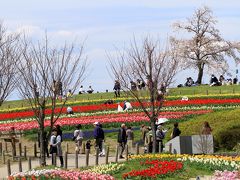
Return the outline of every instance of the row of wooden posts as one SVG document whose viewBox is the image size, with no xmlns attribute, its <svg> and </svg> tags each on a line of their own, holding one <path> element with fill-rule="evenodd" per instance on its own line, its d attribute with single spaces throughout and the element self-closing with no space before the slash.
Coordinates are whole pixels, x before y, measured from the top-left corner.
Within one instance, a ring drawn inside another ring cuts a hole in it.
<svg viewBox="0 0 240 180">
<path fill-rule="evenodd" d="M 22 172 L 22 159 L 28 160 L 28 170 L 31 170 L 32 168 L 32 161 L 33 157 L 28 157 L 27 158 L 26 153 L 24 153 L 24 156 L 18 156 L 19 173 L 20 172 Z M 7 169 L 8 175 L 11 175 L 11 162 L 9 158 L 6 162 L 6 159 L 4 154 L 4 150 L 3 153 L 4 163 L 7 163 Z M 68 146 L 67 144 L 66 150 L 64 154 L 64 168 L 67 169 L 68 167 Z M 90 152 L 89 149 L 86 149 L 85 152 L 85 166 L 88 167 L 89 165 L 89 156 Z M 106 147 L 105 161 L 105 165 L 109 163 L 109 147 Z M 96 148 L 95 161 L 95 165 L 98 165 L 99 163 L 99 148 Z M 75 168 L 77 168 L 79 167 L 78 158 L 79 160 L 79 155 L 76 151 L 75 156 Z M 119 150 L 119 146 L 116 146 L 116 149 L 115 158 L 114 162 L 118 162 Z M 127 162 L 128 160 L 128 147 L 126 144 L 125 151 L 125 158 Z M 57 157 L 55 153 L 53 155 L 53 161 L 52 165 L 56 166 L 57 165 L 56 161 Z M 139 154 L 139 146 L 140 145 L 136 144 L 136 154 Z M 34 153 L 34 157 L 37 157 L 35 155 Z M 24 149 L 26 149 L 25 147 Z"/>
</svg>

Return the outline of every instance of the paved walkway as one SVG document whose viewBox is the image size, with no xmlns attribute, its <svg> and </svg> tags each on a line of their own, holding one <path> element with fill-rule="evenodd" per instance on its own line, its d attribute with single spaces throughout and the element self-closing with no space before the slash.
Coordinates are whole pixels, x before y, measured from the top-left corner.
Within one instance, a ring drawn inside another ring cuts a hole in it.
<svg viewBox="0 0 240 180">
<path fill-rule="evenodd" d="M 75 154 L 68 154 L 68 169 L 71 169 L 75 168 Z M 85 167 L 86 165 L 86 158 L 85 154 L 80 154 L 78 160 L 78 167 Z M 7 165 L 0 167 L 0 179 L 2 180 L 6 178 L 8 174 L 7 169 Z M 18 162 L 14 162 L 16 163 L 11 164 L 11 172 L 19 172 L 19 167 Z M 90 155 L 89 158 L 89 166 L 94 166 L 95 164 L 95 162 L 96 156 L 92 155 Z M 36 159 L 32 160 L 32 168 L 40 167 L 39 166 L 39 159 Z M 27 171 L 28 169 L 28 163 L 27 161 L 23 161 L 22 163 L 22 167 L 23 171 Z M 99 157 L 99 164 L 105 164 L 105 157 Z M 113 156 L 109 156 L 109 162 L 115 162 L 115 157 Z M 51 165 L 51 158 L 47 158 L 47 164 L 50 165 Z M 60 166 L 59 158 L 57 156 L 57 166 Z M 120 159 L 117 161 L 122 162 L 120 161 L 125 161 L 125 159 Z"/>
</svg>

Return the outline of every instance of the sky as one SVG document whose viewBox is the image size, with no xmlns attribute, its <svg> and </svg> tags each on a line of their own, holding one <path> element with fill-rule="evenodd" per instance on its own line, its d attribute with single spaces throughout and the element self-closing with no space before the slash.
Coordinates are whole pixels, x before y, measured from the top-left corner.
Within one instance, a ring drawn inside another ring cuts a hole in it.
<svg viewBox="0 0 240 180">
<path fill-rule="evenodd" d="M 121 49 L 129 45 L 134 36 L 139 43 L 145 36 L 150 36 L 158 39 L 165 38 L 173 34 L 172 23 L 179 21 L 184 21 L 193 14 L 194 10 L 205 5 L 211 8 L 215 17 L 218 21 L 217 27 L 225 39 L 239 41 L 240 37 L 239 29 L 240 29 L 240 0 L 143 0 L 75 0 L 0 0 L 0 19 L 9 30 L 19 32 L 26 31 L 28 35 L 34 39 L 42 39 L 46 31 L 52 43 L 58 45 L 66 41 L 70 42 L 74 41 L 80 44 L 84 42 L 84 54 L 87 58 L 89 62 L 89 67 L 87 77 L 82 84 L 86 89 L 90 84 L 95 91 L 103 92 L 107 89 L 112 90 L 114 81 L 110 76 L 106 68 L 108 64 L 107 54 L 112 54 L 116 53 L 116 48 Z M 177 77 L 175 84 L 183 83 L 188 76 L 192 76 L 195 80 L 198 72 L 190 69 L 179 73 Z M 234 74 L 236 68 L 235 63 L 230 63 L 230 70 Z M 205 75 L 203 82 L 208 83 L 209 75 Z M 15 99 L 18 97 L 15 92 L 9 99 Z M 182 34 L 176 36 L 181 38 Z"/>
</svg>

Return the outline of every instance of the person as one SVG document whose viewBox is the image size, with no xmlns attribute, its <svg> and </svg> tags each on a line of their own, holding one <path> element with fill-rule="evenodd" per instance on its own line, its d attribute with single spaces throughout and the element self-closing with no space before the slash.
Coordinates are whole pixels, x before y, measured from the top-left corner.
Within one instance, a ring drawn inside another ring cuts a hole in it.
<svg viewBox="0 0 240 180">
<path fill-rule="evenodd" d="M 53 139 L 52 141 L 52 137 L 50 143 L 52 147 L 56 147 L 57 151 L 57 156 L 59 157 L 61 166 L 62 167 L 64 166 L 63 157 L 61 144 L 62 140 L 61 136 L 58 134 L 57 133 L 57 129 L 54 129 L 53 132 L 54 134 Z M 55 137 L 55 141 L 54 139 Z"/>
<path fill-rule="evenodd" d="M 138 90 L 137 89 L 137 84 L 135 83 L 136 82 L 130 81 L 131 86 L 131 90 L 134 91 Z"/>
<path fill-rule="evenodd" d="M 39 88 L 38 90 L 37 84 L 34 83 L 33 88 L 34 94 L 36 99 L 39 99 Z"/>
<path fill-rule="evenodd" d="M 99 156 L 102 156 L 100 157 L 105 156 L 105 134 L 104 133 L 102 124 L 99 123 L 99 128 L 100 126 L 101 133 L 100 133 L 102 137 L 101 136 L 102 139 L 101 144 L 102 142 L 101 146 L 102 148 L 99 154 Z"/>
<path fill-rule="evenodd" d="M 213 74 L 211 75 L 210 86 L 218 86 L 219 84 L 217 77 Z"/>
<path fill-rule="evenodd" d="M 148 129 L 148 133 L 147 131 L 144 142 L 145 152 L 148 153 L 152 153 L 153 143 L 153 135 L 152 128 L 150 127 L 146 128 Z"/>
<path fill-rule="evenodd" d="M 205 121 L 203 125 L 202 132 L 202 134 L 206 135 L 210 135 L 212 133 L 212 129 L 207 121 Z"/>
<path fill-rule="evenodd" d="M 90 85 L 87 92 L 90 94 L 93 93 L 94 90 L 93 90 L 91 86 Z"/>
<path fill-rule="evenodd" d="M 121 147 L 121 151 L 119 157 L 120 159 L 124 158 L 123 155 L 124 149 L 125 151 L 125 146 L 127 141 L 127 137 L 125 127 L 126 127 L 125 124 L 122 124 L 121 127 L 118 132 L 118 139 L 119 147 Z"/>
<path fill-rule="evenodd" d="M 120 97 L 120 91 L 121 87 L 119 81 L 117 80 L 115 80 L 114 88 L 113 89 L 116 97 Z"/>
<path fill-rule="evenodd" d="M 190 77 L 188 77 L 186 81 L 185 86 L 189 87 L 193 86 L 194 82 L 192 78 Z"/>
<path fill-rule="evenodd" d="M 87 140 L 86 143 L 86 149 L 89 150 L 89 153 L 92 145 L 91 144 L 91 140 Z"/>
<path fill-rule="evenodd" d="M 73 110 L 69 105 L 67 108 L 67 114 L 74 114 L 73 111 Z"/>
<path fill-rule="evenodd" d="M 180 135 L 181 133 L 181 132 L 178 127 L 178 122 L 176 122 L 175 124 L 174 122 L 174 127 L 171 135 L 171 139 L 175 138 L 175 137 Z"/>
<path fill-rule="evenodd" d="M 95 143 L 95 147 L 98 148 L 99 148 L 99 151 L 101 155 L 102 149 L 102 142 L 104 139 L 104 132 L 100 126 L 98 125 L 100 125 L 99 122 L 95 122 L 94 125 L 95 129 L 94 127 L 94 130 L 93 134 L 94 132 Z"/>
<path fill-rule="evenodd" d="M 60 125 L 56 125 L 57 135 L 60 135 L 61 139 L 61 143 L 63 141 L 62 134 L 61 126 Z"/>
<path fill-rule="evenodd" d="M 126 131 L 127 139 L 127 144 L 129 149 L 129 153 L 130 155 L 132 151 L 133 153 L 133 145 L 134 137 L 134 133 L 130 125 L 129 128 L 128 126 Z"/>
<path fill-rule="evenodd" d="M 159 151 L 159 146 L 161 146 L 160 149 L 161 147 L 160 152 L 164 151 L 163 150 L 163 140 L 165 137 L 165 132 L 164 134 L 162 125 L 158 125 L 157 127 L 156 136 L 156 148 L 158 153 Z"/>
<path fill-rule="evenodd" d="M 84 90 L 82 85 L 81 85 L 79 90 L 79 94 L 84 94 L 85 92 L 85 90 Z"/>
<path fill-rule="evenodd" d="M 225 79 L 223 75 L 220 75 L 219 79 L 219 83 L 222 85 L 226 84 L 225 83 Z"/>
<path fill-rule="evenodd" d="M 59 95 L 62 96 L 63 96 L 62 82 L 59 80 L 58 83 Z"/>
<path fill-rule="evenodd" d="M 142 88 L 142 83 L 140 79 L 137 79 L 137 86 L 140 91 Z"/>
<path fill-rule="evenodd" d="M 49 151 L 51 155 L 52 153 L 52 164 L 54 164 L 53 154 L 56 154 L 57 152 L 57 147 L 53 145 L 55 145 L 57 141 L 56 139 L 57 137 L 57 131 L 58 130 L 54 129 L 53 128 L 52 133 L 50 140 L 50 150 Z"/>
<path fill-rule="evenodd" d="M 114 103 L 113 100 L 110 99 L 106 101 L 105 100 L 104 104 L 113 104 Z"/>
<path fill-rule="evenodd" d="M 124 111 L 132 110 L 133 109 L 131 103 L 126 101 L 124 101 L 124 105 L 123 110 Z"/>
<path fill-rule="evenodd" d="M 66 96 L 69 98 L 70 96 L 70 98 L 73 97 L 72 91 L 69 89 Z"/>
<path fill-rule="evenodd" d="M 73 140 L 75 141 L 76 148 L 75 146 L 75 150 L 78 154 L 79 153 L 82 147 L 83 137 L 83 133 L 81 129 L 81 125 L 79 123 L 76 127 L 76 131 L 75 129 L 74 134 Z"/>
<path fill-rule="evenodd" d="M 237 84 L 238 80 L 236 76 L 233 80 L 233 84 Z"/>
</svg>

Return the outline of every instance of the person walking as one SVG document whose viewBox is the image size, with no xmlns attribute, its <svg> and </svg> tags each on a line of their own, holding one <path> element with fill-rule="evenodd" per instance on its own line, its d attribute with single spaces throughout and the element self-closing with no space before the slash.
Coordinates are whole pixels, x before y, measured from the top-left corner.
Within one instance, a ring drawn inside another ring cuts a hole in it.
<svg viewBox="0 0 240 180">
<path fill-rule="evenodd" d="M 174 122 L 174 127 L 171 135 L 171 139 L 172 139 L 180 135 L 181 133 L 181 132 L 178 127 L 178 122 L 176 122 L 175 124 Z"/>
<path fill-rule="evenodd" d="M 74 131 L 74 135 L 73 139 L 75 142 L 76 148 L 75 146 L 75 150 L 77 153 L 81 153 L 80 152 L 82 148 L 83 137 L 83 133 L 81 129 L 81 125 L 80 124 L 76 126 L 76 130 Z"/>
<path fill-rule="evenodd" d="M 120 82 L 117 80 L 115 80 L 114 88 L 113 89 L 116 97 L 120 97 L 120 88 L 121 90 Z"/>
<path fill-rule="evenodd" d="M 102 142 L 104 138 L 104 133 L 100 126 L 98 125 L 100 125 L 99 122 L 95 122 L 94 125 L 95 126 L 94 131 L 95 145 L 96 148 L 100 148 L 99 149 L 100 154 L 102 151 Z"/>
<path fill-rule="evenodd" d="M 129 126 L 127 129 L 126 133 L 127 137 L 127 144 L 129 149 L 129 153 L 130 155 L 133 151 L 133 145 L 134 137 L 134 133 L 131 127 Z"/>
<path fill-rule="evenodd" d="M 101 156 L 105 156 L 105 135 L 103 129 L 102 124 L 99 124 L 100 130 L 100 138 L 102 139 L 101 143 L 102 142 L 101 148 L 102 146 L 102 148 L 99 155 L 99 156 L 103 157 Z"/>
<path fill-rule="evenodd" d="M 121 159 L 125 157 L 122 156 L 125 149 L 125 147 L 127 140 L 126 129 L 124 128 L 126 128 L 125 124 L 122 124 L 121 127 L 118 132 L 118 139 L 119 147 L 121 147 L 121 150 L 119 158 Z"/>
</svg>

